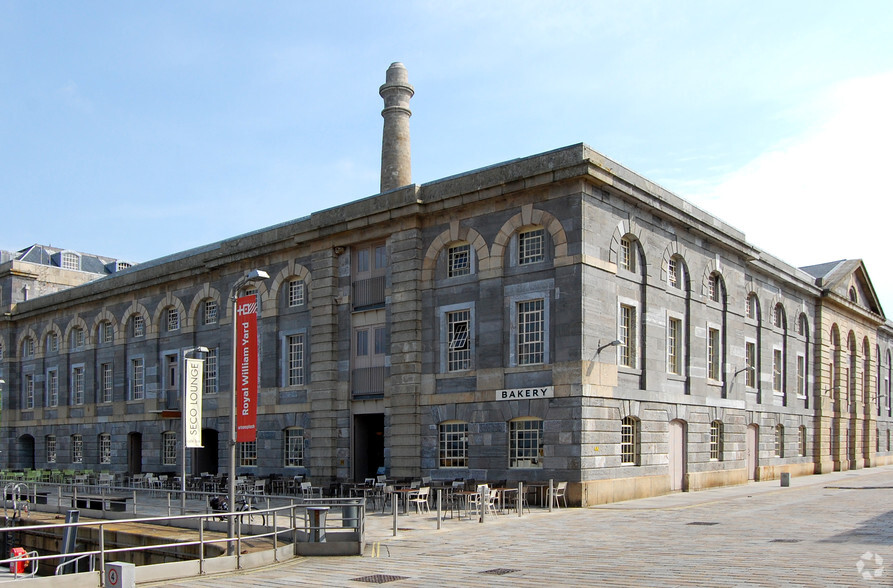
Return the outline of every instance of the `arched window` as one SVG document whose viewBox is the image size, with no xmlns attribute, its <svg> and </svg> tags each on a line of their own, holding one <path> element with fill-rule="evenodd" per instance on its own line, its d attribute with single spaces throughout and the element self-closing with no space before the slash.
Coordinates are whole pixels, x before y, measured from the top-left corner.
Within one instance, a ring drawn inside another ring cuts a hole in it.
<svg viewBox="0 0 893 588">
<path fill-rule="evenodd" d="M 446 270 L 448 279 L 472 274 L 474 270 L 473 265 L 474 255 L 473 257 L 470 244 L 465 242 L 459 242 L 451 244 L 447 249 Z"/>
<path fill-rule="evenodd" d="M 111 321 L 101 321 L 98 326 L 97 331 L 97 344 L 102 345 L 107 345 L 113 343 L 114 337 L 114 330 Z"/>
<path fill-rule="evenodd" d="M 535 227 L 521 231 L 518 235 L 518 261 L 519 265 L 524 265 L 538 263 L 544 261 L 546 257 L 546 237 L 544 227 Z"/>
<path fill-rule="evenodd" d="M 70 335 L 69 348 L 72 350 L 80 350 L 84 348 L 86 342 L 86 338 L 85 333 L 83 328 L 79 327 L 74 327 L 71 331 Z"/>
<path fill-rule="evenodd" d="M 757 320 L 758 306 L 758 299 L 756 293 L 752 292 L 746 297 L 745 310 L 745 318 L 753 320 Z"/>
<path fill-rule="evenodd" d="M 721 286 L 718 274 L 714 273 L 711 273 L 707 281 L 707 295 L 710 300 L 716 302 L 721 302 Z"/>
<path fill-rule="evenodd" d="M 31 337 L 27 337 L 23 340 L 22 347 L 22 357 L 26 359 L 33 358 L 35 354 L 35 346 L 34 341 Z"/>
<path fill-rule="evenodd" d="M 710 431 L 710 459 L 714 461 L 723 461 L 723 439 L 724 427 L 722 422 L 718 420 L 714 420 L 711 424 Z"/>
<path fill-rule="evenodd" d="M 217 301 L 209 298 L 205 300 L 201 303 L 201 325 L 213 325 L 218 323 L 219 317 L 219 306 Z"/>
<path fill-rule="evenodd" d="M 784 329 L 786 325 L 786 320 L 784 308 L 781 303 L 777 303 L 773 308 L 772 320 L 773 326 L 780 329 Z"/>
<path fill-rule="evenodd" d="M 47 334 L 45 344 L 45 349 L 46 353 L 57 353 L 59 349 L 59 338 L 57 332 L 51 332 Z"/>
<path fill-rule="evenodd" d="M 686 282 L 684 264 L 682 260 L 678 255 L 673 255 L 668 261 L 667 274 L 668 284 L 671 288 L 680 289 L 685 289 Z"/>
<path fill-rule="evenodd" d="M 468 423 L 461 421 L 445 421 L 439 424 L 439 445 L 438 468 L 468 468 Z"/>
<path fill-rule="evenodd" d="M 636 248 L 633 237 L 625 236 L 620 240 L 619 258 L 618 260 L 620 268 L 626 271 L 635 273 L 637 270 Z"/>
<path fill-rule="evenodd" d="M 854 303 L 858 303 L 858 297 L 857 292 L 855 288 L 851 286 L 848 293 L 850 301 Z"/>
<path fill-rule="evenodd" d="M 543 423 L 542 419 L 531 417 L 521 417 L 509 421 L 509 468 L 542 468 L 543 446 Z"/>
<path fill-rule="evenodd" d="M 141 315 L 137 314 L 132 317 L 131 322 L 131 333 L 132 337 L 136 338 L 140 338 L 145 336 L 145 318 Z"/>
<path fill-rule="evenodd" d="M 176 331 L 180 329 L 180 314 L 178 309 L 172 307 L 165 309 L 165 327 L 166 331 L 171 332 Z"/>
<path fill-rule="evenodd" d="M 631 416 L 627 416 L 622 419 L 621 424 L 621 442 L 620 446 L 621 464 L 634 465 L 641 465 L 640 433 L 639 420 Z"/>
</svg>

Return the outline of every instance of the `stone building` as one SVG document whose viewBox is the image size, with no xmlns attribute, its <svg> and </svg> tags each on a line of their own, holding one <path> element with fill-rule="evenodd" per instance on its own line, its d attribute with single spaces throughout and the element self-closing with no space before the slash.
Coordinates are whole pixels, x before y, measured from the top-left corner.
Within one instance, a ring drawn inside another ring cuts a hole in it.
<svg viewBox="0 0 893 588">
<path fill-rule="evenodd" d="M 0 377 L 4 378 L 1 463 L 6 468 L 85 468 L 123 472 L 176 472 L 179 467 L 179 380 L 184 349 L 206 346 L 202 448 L 188 451 L 187 468 L 192 473 L 226 471 L 230 423 L 233 285 L 254 268 L 271 276 L 255 286 L 259 298 L 260 382 L 257 442 L 239 443 L 239 473 L 306 475 L 317 483 L 362 479 L 384 466 L 391 477 L 467 478 L 514 481 L 567 480 L 572 503 L 589 504 L 770 478 L 890 464 L 892 334 L 862 262 L 845 260 L 798 269 L 749 244 L 743 233 L 580 143 L 420 185 L 410 184 L 409 100 L 414 91 L 401 64 L 392 64 L 380 92 L 385 100 L 381 190 L 378 195 L 134 267 L 124 273 L 14 303 L 0 321 Z"/>
</svg>

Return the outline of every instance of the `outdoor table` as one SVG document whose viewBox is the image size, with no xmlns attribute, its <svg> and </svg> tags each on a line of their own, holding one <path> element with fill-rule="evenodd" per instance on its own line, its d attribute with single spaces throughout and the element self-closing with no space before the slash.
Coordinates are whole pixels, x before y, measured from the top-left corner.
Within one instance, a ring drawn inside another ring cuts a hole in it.
<svg viewBox="0 0 893 588">
<path fill-rule="evenodd" d="M 518 486 L 514 487 L 507 487 L 493 488 L 492 490 L 496 491 L 497 493 L 500 511 L 505 511 L 505 502 L 506 494 L 510 494 L 514 493 L 517 494 L 518 490 Z"/>
</svg>

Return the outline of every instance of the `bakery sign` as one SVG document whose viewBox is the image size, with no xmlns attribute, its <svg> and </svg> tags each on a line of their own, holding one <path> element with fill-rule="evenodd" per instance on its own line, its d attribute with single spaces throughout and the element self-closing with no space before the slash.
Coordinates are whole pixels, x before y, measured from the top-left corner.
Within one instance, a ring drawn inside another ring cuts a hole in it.
<svg viewBox="0 0 893 588">
<path fill-rule="evenodd" d="M 545 386 L 543 387 L 538 387 L 511 389 L 496 390 L 496 401 L 507 400 L 520 400 L 529 399 L 554 398 L 554 386 Z"/>
</svg>

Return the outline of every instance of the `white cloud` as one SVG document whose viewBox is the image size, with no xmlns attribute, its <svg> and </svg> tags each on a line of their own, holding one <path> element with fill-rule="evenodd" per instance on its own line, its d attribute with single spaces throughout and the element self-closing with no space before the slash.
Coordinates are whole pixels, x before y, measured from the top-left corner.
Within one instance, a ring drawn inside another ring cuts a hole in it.
<svg viewBox="0 0 893 588">
<path fill-rule="evenodd" d="M 740 169 L 716 180 L 714 186 L 690 198 L 708 211 L 746 233 L 749 242 L 794 265 L 801 266 L 844 258 L 863 258 L 885 309 L 893 314 L 893 302 L 884 305 L 883 298 L 893 301 L 893 270 L 885 263 L 884 252 L 889 242 L 888 213 L 890 209 L 887 169 L 893 159 L 893 108 L 893 71 L 881 75 L 848 80 L 835 86 L 813 104 L 805 105 L 810 111 L 823 113 L 820 123 L 796 137 L 791 137 L 761 155 Z"/>
</svg>

